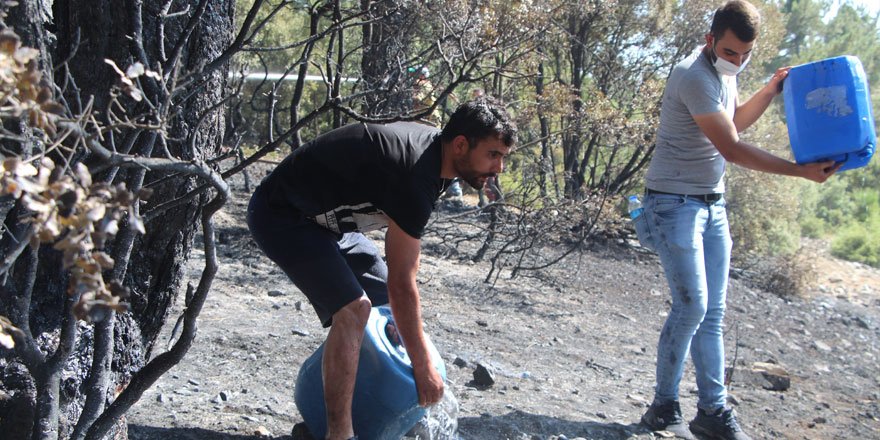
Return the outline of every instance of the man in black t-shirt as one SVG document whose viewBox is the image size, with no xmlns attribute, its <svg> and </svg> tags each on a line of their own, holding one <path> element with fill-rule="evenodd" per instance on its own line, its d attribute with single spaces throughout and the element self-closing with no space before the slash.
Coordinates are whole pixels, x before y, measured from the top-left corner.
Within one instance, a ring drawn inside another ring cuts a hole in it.
<svg viewBox="0 0 880 440">
<path fill-rule="evenodd" d="M 328 427 L 327 440 L 353 439 L 351 408 L 359 351 L 371 306 L 390 303 L 394 319 L 411 360 L 420 404 L 426 406 L 439 402 L 443 394 L 443 381 L 431 362 L 422 327 L 420 300 L 416 281 L 420 252 L 420 238 L 438 198 L 454 178 L 461 178 L 477 190 L 503 170 L 503 162 L 515 143 L 516 129 L 505 110 L 491 99 L 483 98 L 461 104 L 442 131 L 420 123 L 400 122 L 385 125 L 352 124 L 328 132 L 294 151 L 258 186 L 248 206 L 248 225 L 256 242 L 269 258 L 276 262 L 308 298 L 324 326 L 330 328 L 324 347 L 323 366 L 324 390 Z M 381 259 L 378 249 L 362 233 L 387 226 L 385 249 L 387 263 Z"/>
</svg>

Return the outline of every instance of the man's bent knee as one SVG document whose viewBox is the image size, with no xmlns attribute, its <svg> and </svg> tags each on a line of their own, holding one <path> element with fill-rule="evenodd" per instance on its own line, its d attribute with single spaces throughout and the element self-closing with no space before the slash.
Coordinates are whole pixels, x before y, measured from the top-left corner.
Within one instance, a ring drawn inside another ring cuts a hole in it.
<svg viewBox="0 0 880 440">
<path fill-rule="evenodd" d="M 369 318 L 372 305 L 368 297 L 364 295 L 359 298 L 347 304 L 333 315 L 333 326 L 341 326 L 359 328 L 364 328 Z"/>
</svg>

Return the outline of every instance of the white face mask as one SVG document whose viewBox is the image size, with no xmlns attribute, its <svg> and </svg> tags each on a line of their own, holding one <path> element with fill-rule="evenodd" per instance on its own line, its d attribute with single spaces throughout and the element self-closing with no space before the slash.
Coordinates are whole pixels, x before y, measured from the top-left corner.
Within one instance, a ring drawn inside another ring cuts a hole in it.
<svg viewBox="0 0 880 440">
<path fill-rule="evenodd" d="M 750 60 L 750 56 L 745 59 L 739 66 L 729 61 L 718 56 L 713 46 L 713 53 L 715 56 L 715 60 L 713 64 L 718 73 L 725 76 L 735 76 L 744 70 Z"/>
</svg>

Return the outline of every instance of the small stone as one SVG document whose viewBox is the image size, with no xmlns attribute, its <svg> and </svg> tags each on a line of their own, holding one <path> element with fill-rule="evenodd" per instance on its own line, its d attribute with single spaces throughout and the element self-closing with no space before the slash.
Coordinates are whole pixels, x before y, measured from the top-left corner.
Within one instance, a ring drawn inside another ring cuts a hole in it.
<svg viewBox="0 0 880 440">
<path fill-rule="evenodd" d="M 298 336 L 309 336 L 310 334 L 311 333 L 305 330 L 299 329 L 294 328 L 292 331 L 292 334 Z"/>
<path fill-rule="evenodd" d="M 488 387 L 494 385 L 495 381 L 494 374 L 492 370 L 481 363 L 478 363 L 476 368 L 473 373 L 474 383 L 479 386 L 484 386 Z"/>
<path fill-rule="evenodd" d="M 647 407 L 649 404 L 647 400 L 644 397 L 632 394 L 629 394 L 625 397 L 628 399 L 636 406 L 643 407 Z"/>
<path fill-rule="evenodd" d="M 260 421 L 256 418 L 248 415 L 242 415 L 242 418 L 245 420 L 253 422 L 258 422 Z"/>
<path fill-rule="evenodd" d="M 453 361 L 453 365 L 458 366 L 456 367 L 462 368 L 467 366 L 467 361 L 462 358 L 457 356 Z"/>
<path fill-rule="evenodd" d="M 157 397 L 156 400 L 157 402 L 162 403 L 166 403 L 170 401 L 170 398 L 164 394 L 160 393 Z"/>
<path fill-rule="evenodd" d="M 824 352 L 830 352 L 832 349 L 829 345 L 821 341 L 817 340 L 813 341 L 813 347 L 818 350 Z"/>
<path fill-rule="evenodd" d="M 488 326 L 488 322 L 483 320 L 477 320 L 476 323 L 479 326 L 483 327 L 487 327 Z"/>
<path fill-rule="evenodd" d="M 296 310 L 298 311 L 302 311 L 303 309 L 303 302 L 301 301 L 296 301 L 294 305 Z"/>
<path fill-rule="evenodd" d="M 195 386 L 199 386 L 201 384 L 197 381 L 189 378 L 188 383 Z"/>
<path fill-rule="evenodd" d="M 218 404 L 229 401 L 229 394 L 224 391 L 220 391 L 211 401 L 213 403 Z"/>
<path fill-rule="evenodd" d="M 284 296 L 287 294 L 285 292 L 277 290 L 272 290 L 268 292 L 268 296 L 273 297 L 279 297 Z"/>
<path fill-rule="evenodd" d="M 727 397 L 727 402 L 732 406 L 738 406 L 740 403 L 739 399 L 733 394 L 729 393 Z"/>
<path fill-rule="evenodd" d="M 261 425 L 255 430 L 254 435 L 256 435 L 260 437 L 272 437 L 272 433 L 265 427 Z"/>
<path fill-rule="evenodd" d="M 751 372 L 753 377 L 759 376 L 764 380 L 758 380 L 763 388 L 772 391 L 785 391 L 789 389 L 791 385 L 791 380 L 790 375 L 783 366 L 776 364 L 760 362 L 755 362 L 752 366 Z"/>
</svg>

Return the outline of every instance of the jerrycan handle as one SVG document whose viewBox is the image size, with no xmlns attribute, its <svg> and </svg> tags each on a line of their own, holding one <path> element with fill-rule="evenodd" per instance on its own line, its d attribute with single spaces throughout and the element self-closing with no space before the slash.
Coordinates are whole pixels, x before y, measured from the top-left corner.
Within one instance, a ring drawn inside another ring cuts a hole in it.
<svg viewBox="0 0 880 440">
<path fill-rule="evenodd" d="M 403 343 L 398 331 L 396 325 L 393 320 L 389 319 L 385 325 L 384 330 L 387 340 L 397 348 L 403 347 Z"/>
</svg>

